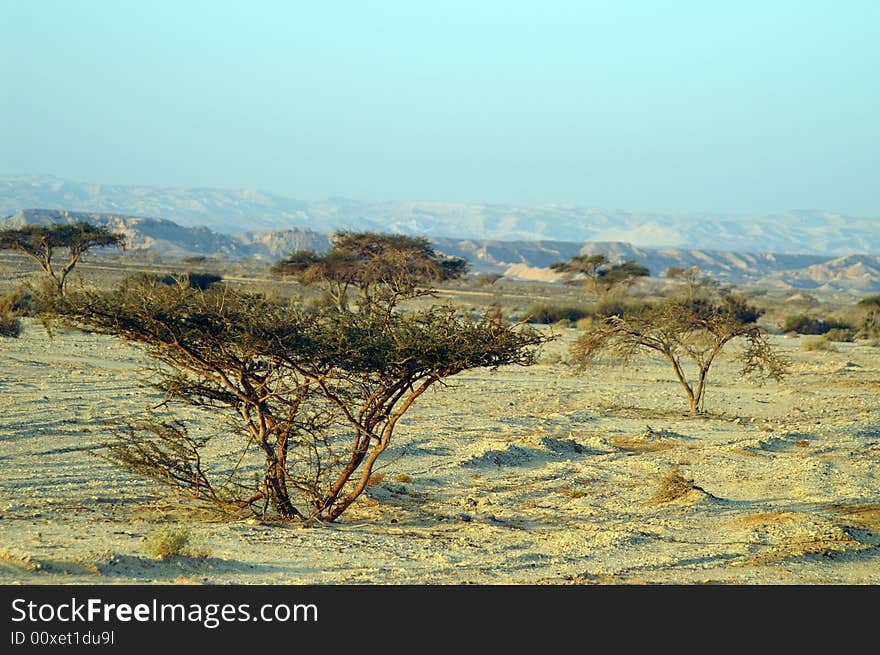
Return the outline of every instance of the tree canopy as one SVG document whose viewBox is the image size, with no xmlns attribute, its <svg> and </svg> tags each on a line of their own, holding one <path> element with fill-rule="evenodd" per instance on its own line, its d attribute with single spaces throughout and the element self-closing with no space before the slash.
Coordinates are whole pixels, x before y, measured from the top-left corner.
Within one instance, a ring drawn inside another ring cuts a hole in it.
<svg viewBox="0 0 880 655">
<path fill-rule="evenodd" d="M 7 229 L 0 231 L 0 249 L 15 250 L 23 253 L 35 261 L 42 270 L 49 275 L 55 289 L 60 295 L 64 294 L 67 277 L 84 253 L 96 247 L 125 247 L 125 237 L 104 227 L 85 222 L 68 224 L 58 223 L 47 226 L 37 225 L 28 225 L 15 229 Z M 60 249 L 67 249 L 67 260 L 57 268 L 53 261 L 54 253 Z"/>
<path fill-rule="evenodd" d="M 773 351 L 765 334 L 754 322 L 761 313 L 738 296 L 669 299 L 622 315 L 614 315 L 587 327 L 575 343 L 572 353 L 579 371 L 584 371 L 600 354 L 607 353 L 619 357 L 626 366 L 639 351 L 653 351 L 667 358 L 687 398 L 690 411 L 696 413 L 702 412 L 709 371 L 716 358 L 730 341 L 742 337 L 745 346 L 740 355 L 744 375 L 782 379 L 788 367 L 787 362 Z M 688 361 L 694 370 L 688 371 Z"/>
<path fill-rule="evenodd" d="M 227 462 L 206 462 L 207 435 L 191 435 L 181 420 L 156 417 L 130 425 L 109 450 L 111 460 L 200 499 L 232 509 L 251 509 L 264 515 L 269 507 L 281 518 L 336 520 L 365 490 L 377 459 L 391 443 L 400 418 L 429 387 L 470 368 L 533 364 L 545 337 L 525 326 L 513 326 L 496 320 L 461 317 L 452 307 L 434 307 L 409 313 L 339 311 L 332 309 L 307 313 L 301 307 L 226 288 L 193 289 L 188 286 L 129 282 L 112 292 L 82 291 L 68 294 L 61 310 L 68 324 L 142 344 L 157 366 L 152 384 L 165 395 L 169 411 L 180 403 L 209 410 L 212 417 L 225 416 L 228 436 L 234 436 L 240 451 Z M 262 464 L 254 461 L 253 445 L 262 456 Z"/>
<path fill-rule="evenodd" d="M 431 292 L 427 287 L 443 281 L 461 277 L 467 271 L 467 262 L 462 258 L 444 256 L 434 250 L 427 238 L 366 232 L 340 231 L 331 238 L 331 247 L 323 256 L 311 251 L 296 251 L 272 266 L 273 274 L 284 276 L 294 276 L 302 285 L 323 287 L 339 310 L 348 309 L 348 291 L 357 291 L 359 310 L 369 313 L 378 305 L 393 306 L 400 300 Z"/>
<path fill-rule="evenodd" d="M 612 263 L 605 254 L 595 254 L 593 255 L 577 255 L 564 262 L 557 262 L 550 265 L 551 270 L 562 274 L 568 283 L 574 283 L 580 280 L 585 280 L 587 286 L 594 295 L 598 297 L 606 295 L 615 287 L 628 286 L 640 277 L 650 276 L 650 270 L 632 261 Z"/>
</svg>

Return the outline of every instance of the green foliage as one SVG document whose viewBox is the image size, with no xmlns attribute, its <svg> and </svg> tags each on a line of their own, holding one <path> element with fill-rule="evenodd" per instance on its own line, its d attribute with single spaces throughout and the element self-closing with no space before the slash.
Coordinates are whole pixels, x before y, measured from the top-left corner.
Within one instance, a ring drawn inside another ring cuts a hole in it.
<svg viewBox="0 0 880 655">
<path fill-rule="evenodd" d="M 125 235 L 111 232 L 108 228 L 84 222 L 72 224 L 53 224 L 48 226 L 30 225 L 15 229 L 0 230 L 0 250 L 6 249 L 19 251 L 34 260 L 53 282 L 55 291 L 60 295 L 64 294 L 67 277 L 84 253 L 96 247 L 125 247 Z M 58 269 L 52 259 L 58 249 L 66 249 L 68 253 L 68 261 Z"/>
<path fill-rule="evenodd" d="M 784 332 L 792 332 L 805 335 L 820 335 L 825 334 L 833 329 L 844 330 L 851 330 L 852 326 L 845 322 L 832 319 L 825 320 L 803 314 L 798 314 L 786 317 L 782 328 Z"/>
<path fill-rule="evenodd" d="M 374 311 L 378 305 L 390 310 L 400 300 L 428 294 L 430 290 L 419 287 L 462 277 L 467 271 L 467 262 L 460 258 L 444 256 L 434 251 L 427 238 L 366 232 L 340 231 L 332 237 L 330 250 L 321 256 L 312 251 L 299 251 L 276 263 L 271 269 L 273 274 L 281 276 L 293 276 L 303 285 L 321 287 L 329 294 L 340 311 L 348 310 L 348 291 L 356 291 L 359 296 L 359 309 L 365 312 Z"/>
<path fill-rule="evenodd" d="M 593 255 L 578 255 L 565 262 L 557 262 L 550 265 L 550 269 L 563 275 L 567 282 L 573 283 L 579 279 L 585 280 L 588 287 L 597 297 L 610 293 L 614 288 L 631 285 L 640 277 L 650 276 L 650 270 L 632 261 L 613 264 L 604 253 Z"/>
<path fill-rule="evenodd" d="M 732 293 L 718 292 L 715 296 L 703 295 L 690 296 L 676 301 L 703 319 L 707 319 L 717 315 L 727 316 L 743 324 L 754 324 L 763 313 L 763 311 L 754 306 L 749 304 L 747 298 L 739 294 Z"/>
</svg>

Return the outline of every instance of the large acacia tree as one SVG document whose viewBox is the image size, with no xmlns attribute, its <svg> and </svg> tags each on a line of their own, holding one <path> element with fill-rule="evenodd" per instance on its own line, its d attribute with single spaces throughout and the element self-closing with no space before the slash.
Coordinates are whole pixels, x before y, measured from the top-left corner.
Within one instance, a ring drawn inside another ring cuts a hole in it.
<svg viewBox="0 0 880 655">
<path fill-rule="evenodd" d="M 295 277 L 302 285 L 322 287 L 338 310 L 343 311 L 349 309 L 348 296 L 351 290 L 357 293 L 359 310 L 368 314 L 378 307 L 386 308 L 393 307 L 401 300 L 432 292 L 431 287 L 439 282 L 460 277 L 467 271 L 467 262 L 461 258 L 445 256 L 435 251 L 427 238 L 369 232 L 340 231 L 332 237 L 330 250 L 321 255 L 311 251 L 296 251 L 275 264 L 271 270 L 277 275 Z"/>
<path fill-rule="evenodd" d="M 69 224 L 59 223 L 47 226 L 37 225 L 28 225 L 15 229 L 7 229 L 0 231 L 0 249 L 16 250 L 30 257 L 51 279 L 54 289 L 60 295 L 64 295 L 66 279 L 85 252 L 98 247 L 125 247 L 125 237 L 104 227 L 85 222 Z M 58 250 L 65 251 L 66 259 L 56 264 L 54 258 Z"/>
<path fill-rule="evenodd" d="M 754 323 L 761 313 L 735 294 L 721 294 L 720 296 L 685 299 L 671 299 L 624 314 L 611 316 L 588 326 L 575 343 L 572 350 L 573 359 L 579 371 L 585 371 L 602 353 L 620 357 L 626 365 L 641 351 L 654 351 L 667 359 L 687 399 L 690 413 L 702 413 L 709 372 L 717 357 L 732 340 L 741 339 L 744 345 L 739 357 L 743 365 L 742 374 L 781 379 L 787 370 L 787 362 L 772 349 L 764 331 Z"/>
<path fill-rule="evenodd" d="M 335 311 L 306 312 L 300 307 L 226 289 L 195 290 L 188 287 L 129 283 L 114 292 L 79 292 L 69 294 L 63 308 L 68 322 L 85 330 L 115 335 L 143 345 L 156 364 L 154 384 L 165 396 L 173 418 L 154 417 L 128 427 L 108 450 L 111 460 L 202 499 L 230 508 L 247 508 L 285 518 L 335 520 L 362 494 L 380 455 L 390 446 L 401 416 L 433 385 L 470 368 L 532 364 L 544 337 L 527 328 L 458 316 L 452 308 L 434 308 L 408 313 Z M 238 444 L 235 456 L 219 462 L 204 455 L 211 439 L 188 428 L 172 410 L 182 403 L 226 418 L 223 442 Z M 255 479 L 242 473 L 260 470 Z"/>
</svg>

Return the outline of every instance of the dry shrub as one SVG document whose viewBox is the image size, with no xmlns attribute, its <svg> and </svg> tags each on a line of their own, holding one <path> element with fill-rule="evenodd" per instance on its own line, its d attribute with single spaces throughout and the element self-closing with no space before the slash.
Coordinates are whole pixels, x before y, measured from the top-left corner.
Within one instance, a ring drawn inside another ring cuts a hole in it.
<svg viewBox="0 0 880 655">
<path fill-rule="evenodd" d="M 650 501 L 653 504 L 662 504 L 672 502 L 683 498 L 695 491 L 703 491 L 690 480 L 684 477 L 680 470 L 676 467 L 671 470 L 661 479 L 657 490 Z"/>
<path fill-rule="evenodd" d="M 378 472 L 371 475 L 368 480 L 368 486 L 377 486 L 383 483 L 388 475 L 384 472 Z"/>
<path fill-rule="evenodd" d="M 165 526 L 150 533 L 145 540 L 145 551 L 151 557 L 162 560 L 166 560 L 181 556 L 198 557 L 203 558 L 209 555 L 206 548 L 194 540 L 189 529 L 185 527 Z"/>
<path fill-rule="evenodd" d="M 413 481 L 412 477 L 406 474 L 397 474 L 394 479 L 396 482 L 404 484 L 409 483 Z"/>
<path fill-rule="evenodd" d="M 802 350 L 808 352 L 824 351 L 825 352 L 837 352 L 836 348 L 829 341 L 826 336 L 819 336 L 821 337 L 805 338 L 802 345 Z"/>
<path fill-rule="evenodd" d="M 20 335 L 21 329 L 21 323 L 19 318 L 11 313 L 7 312 L 2 312 L 0 315 L 0 337 L 16 338 Z"/>
</svg>

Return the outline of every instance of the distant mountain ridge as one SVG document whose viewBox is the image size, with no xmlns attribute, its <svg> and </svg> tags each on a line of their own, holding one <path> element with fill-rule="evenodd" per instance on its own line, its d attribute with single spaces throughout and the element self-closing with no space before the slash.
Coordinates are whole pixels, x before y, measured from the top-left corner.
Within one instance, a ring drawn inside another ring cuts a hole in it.
<svg viewBox="0 0 880 655">
<path fill-rule="evenodd" d="M 502 241 L 628 242 L 638 247 L 673 248 L 737 252 L 764 252 L 842 256 L 857 254 L 880 255 L 880 217 L 853 217 L 825 211 L 801 210 L 766 216 L 730 216 L 708 213 L 685 215 L 603 210 L 564 204 L 527 207 L 473 203 L 423 202 L 389 202 L 365 203 L 343 198 L 305 202 L 253 190 L 169 189 L 138 186 L 84 184 L 47 176 L 0 176 L 0 215 L 8 215 L 26 207 L 163 218 L 185 227 L 203 226 L 226 235 L 248 232 L 266 232 L 297 227 L 327 234 L 339 229 L 371 230 L 462 239 Z"/>
<path fill-rule="evenodd" d="M 812 254 L 800 255 L 732 252 L 689 248 L 642 248 L 623 242 L 511 241 L 438 237 L 430 239 L 437 251 L 467 259 L 473 272 L 499 272 L 509 278 L 552 281 L 560 278 L 548 268 L 552 263 L 566 260 L 576 255 L 603 253 L 615 261 L 634 260 L 648 267 L 653 276 L 662 276 L 668 268 L 696 266 L 705 274 L 727 283 L 769 287 L 861 291 L 880 290 L 880 256 L 860 255 L 833 257 Z M 150 250 L 162 255 L 176 257 L 196 255 L 221 256 L 235 259 L 249 257 L 270 263 L 295 250 L 325 251 L 329 246 L 331 235 L 300 227 L 279 230 L 221 234 L 204 227 L 186 227 L 164 219 L 116 214 L 37 209 L 26 209 L 0 220 L 0 228 L 14 228 L 29 224 L 67 223 L 85 221 L 105 226 L 126 236 L 131 250 Z"/>
</svg>

